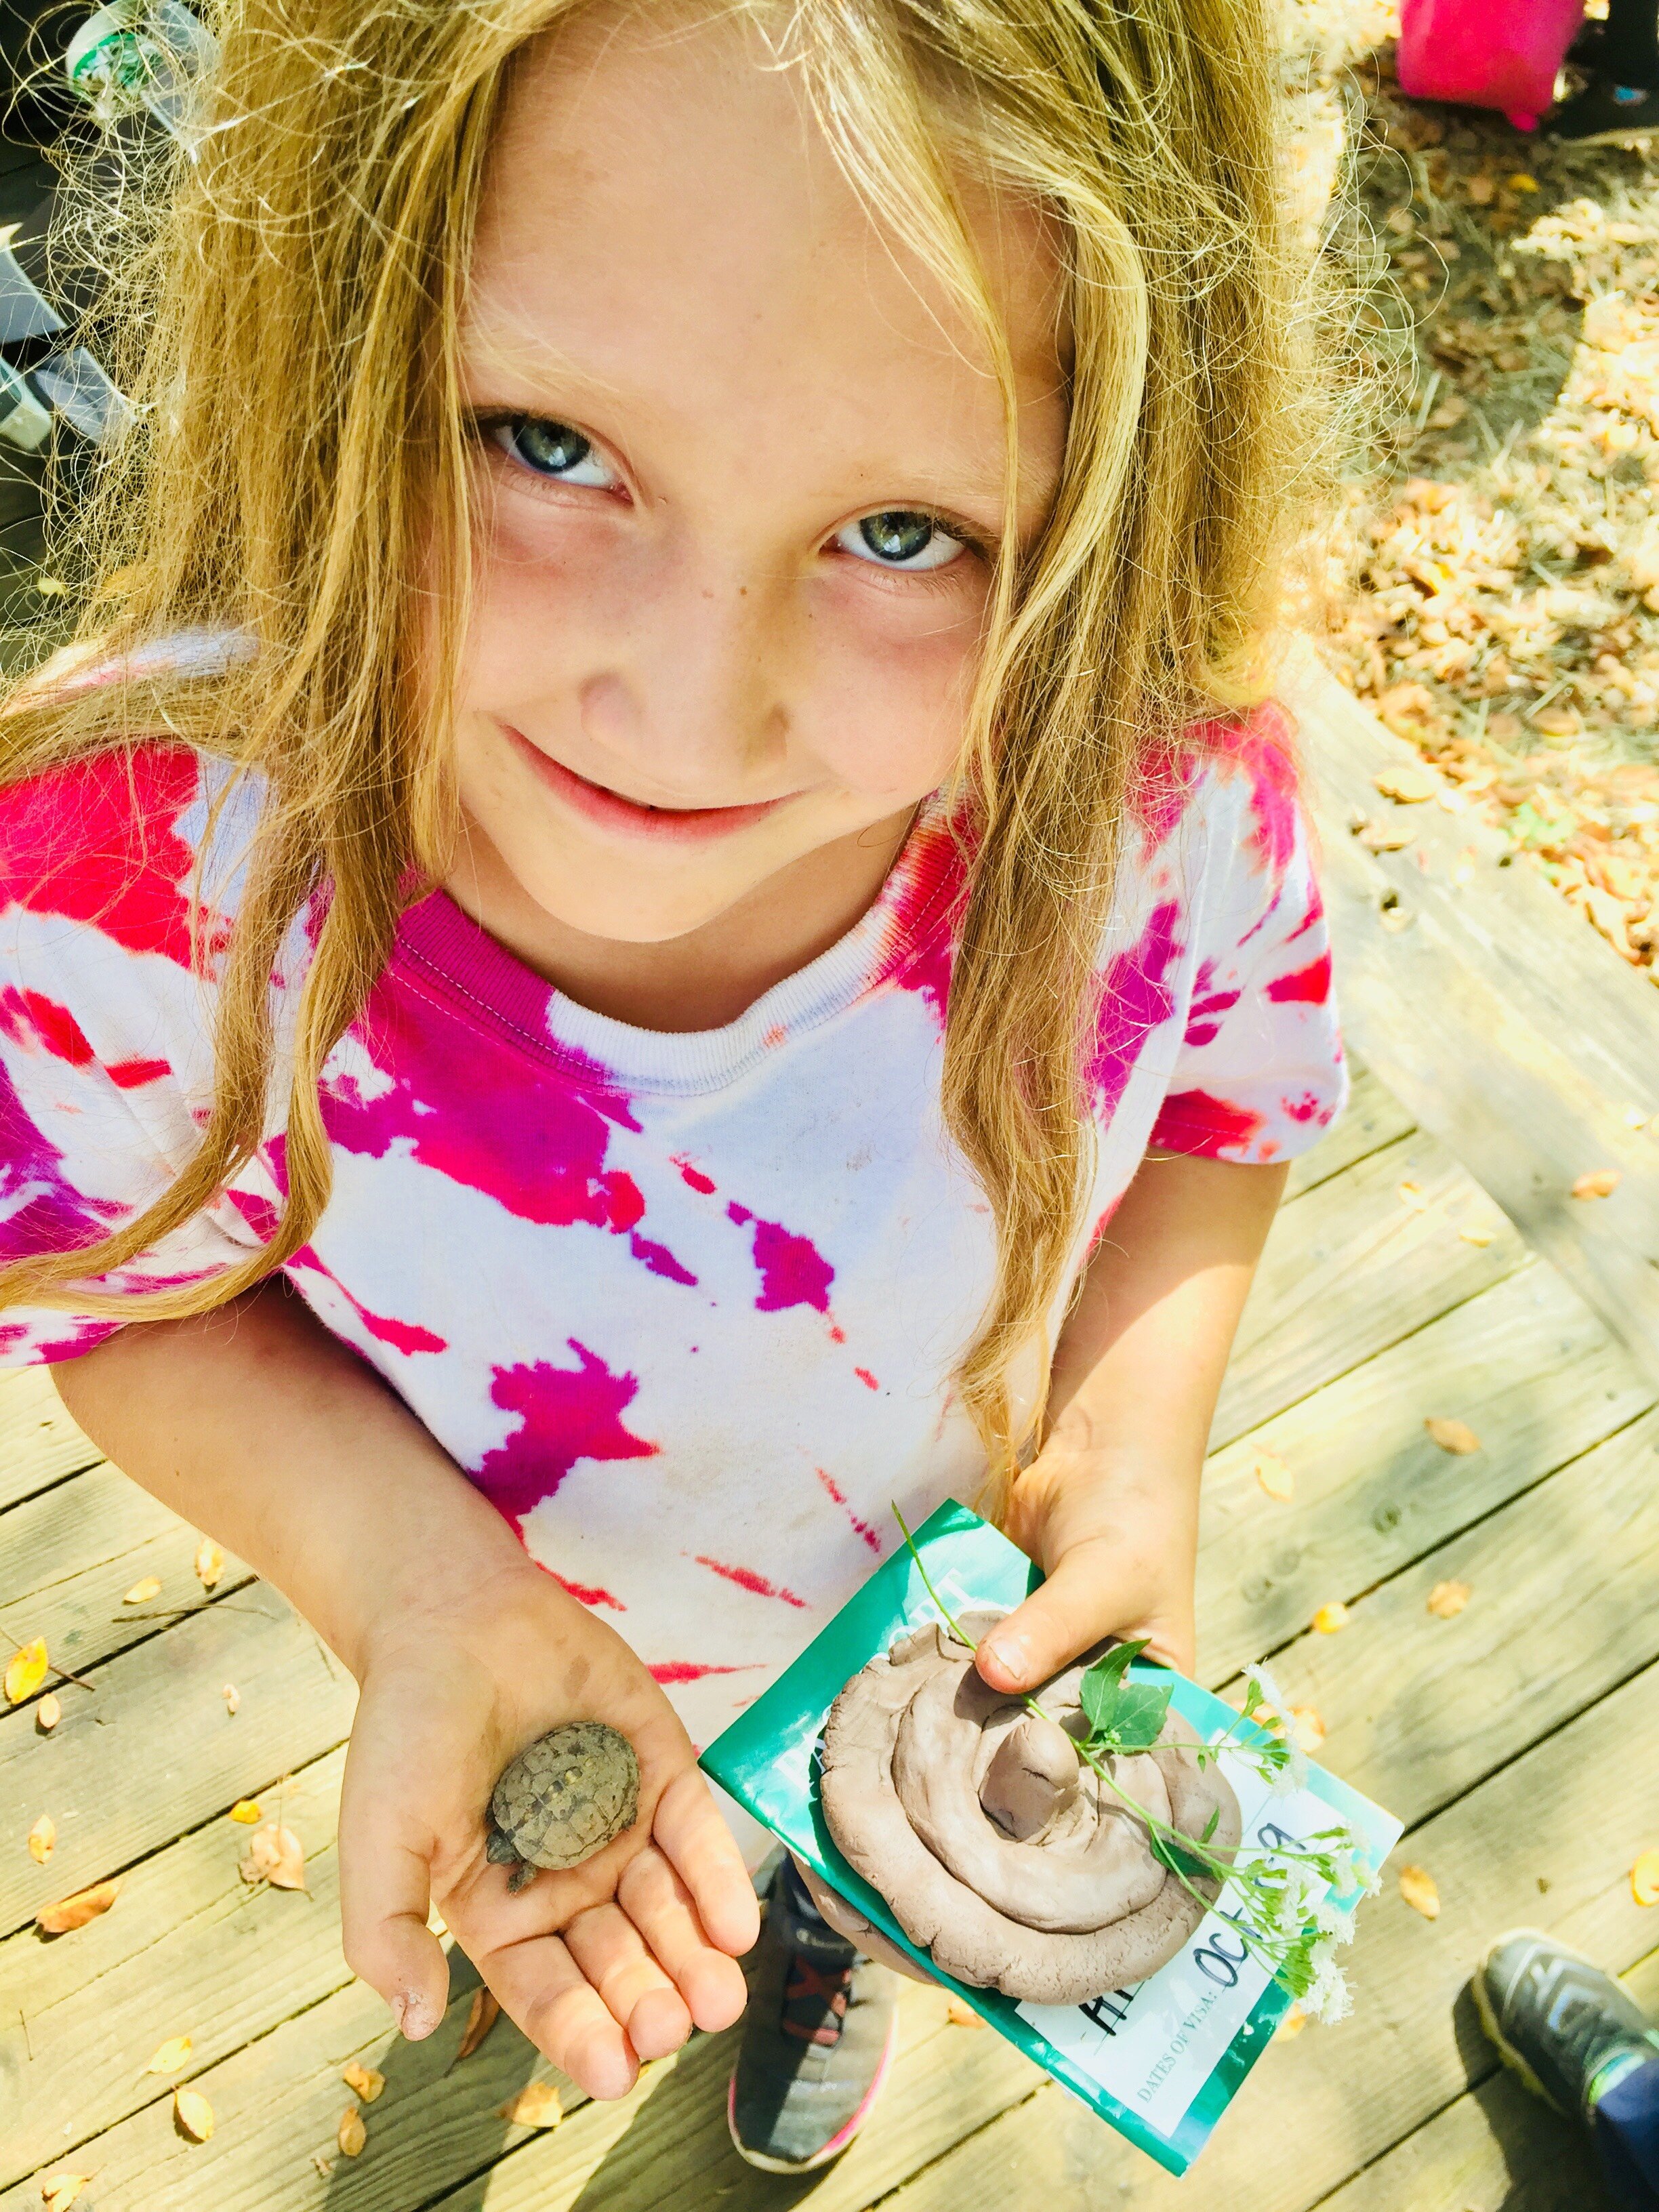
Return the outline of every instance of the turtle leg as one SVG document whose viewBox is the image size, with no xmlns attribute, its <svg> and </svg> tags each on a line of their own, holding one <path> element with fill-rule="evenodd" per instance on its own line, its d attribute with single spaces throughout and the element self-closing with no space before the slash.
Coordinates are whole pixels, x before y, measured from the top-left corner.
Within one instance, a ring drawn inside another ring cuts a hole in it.
<svg viewBox="0 0 1659 2212">
<path fill-rule="evenodd" d="M 508 1893 L 517 1894 L 528 1887 L 534 1880 L 538 1870 L 535 1866 L 526 1862 L 519 1862 L 507 1879 Z"/>
<path fill-rule="evenodd" d="M 502 1830 L 492 1823 L 487 1833 L 486 1855 L 489 1863 L 513 1866 L 519 1862 L 520 1853 Z"/>
</svg>

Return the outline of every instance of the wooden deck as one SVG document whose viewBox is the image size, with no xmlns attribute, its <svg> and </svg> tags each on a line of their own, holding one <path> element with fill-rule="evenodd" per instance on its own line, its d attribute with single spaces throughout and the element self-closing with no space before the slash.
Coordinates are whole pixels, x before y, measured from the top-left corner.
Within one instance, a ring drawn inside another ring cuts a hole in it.
<svg viewBox="0 0 1659 2212">
<path fill-rule="evenodd" d="M 505 2021 L 464 2063 L 455 2058 L 476 1977 L 458 1953 L 449 2019 L 428 2044 L 401 2045 L 379 2000 L 349 1976 L 338 1952 L 333 1823 L 351 1686 L 276 1594 L 231 1568 L 207 1603 L 191 1569 L 197 1537 L 95 1457 L 39 1375 L 0 1384 L 0 1618 L 16 1640 L 40 1635 L 91 1687 L 57 1683 L 64 1718 L 48 1736 L 24 1706 L 0 1723 L 0 2212 L 40 2212 L 43 2179 L 85 2173 L 98 2212 L 755 2212 L 810 2196 L 816 2212 L 1000 2212 L 1212 2203 L 1231 2212 L 1587 2211 L 1601 2201 L 1569 2132 L 1500 2077 L 1474 2023 L 1465 1985 L 1484 1942 L 1516 1922 L 1549 1928 L 1622 1972 L 1659 2007 L 1659 1916 L 1634 1905 L 1628 1869 L 1659 1834 L 1659 1394 L 1593 1311 L 1374 1077 L 1362 1073 L 1349 1115 L 1297 1170 L 1243 1329 L 1217 1429 L 1200 1567 L 1203 1676 L 1218 1686 L 1263 1652 L 1329 1730 L 1323 1759 L 1407 1823 L 1397 1856 L 1433 1874 L 1443 1909 L 1431 1923 L 1389 1887 L 1363 1919 L 1351 2021 L 1279 2039 L 1185 2185 L 1173 2184 L 986 2031 L 951 2025 L 936 1992 L 907 1996 L 903 2053 L 879 2111 L 846 2159 L 810 2188 L 757 2175 L 732 2153 L 723 2117 L 731 2039 L 700 2039 L 617 2106 L 587 2105 L 563 2082 L 568 2116 L 552 2132 L 507 2124 L 499 2108 L 546 2068 Z M 306 1845 L 308 1893 L 247 1889 L 236 1871 L 250 1832 L 226 1816 L 240 1796 L 282 1812 Z M 216 2132 L 194 2144 L 174 2128 L 170 2079 L 140 2071 L 164 2039 L 194 2039 L 183 2075 L 210 2101 Z M 105 1917 L 48 1942 L 30 1923 L 47 1902 L 109 1876 L 120 1890 Z M 337 2148 L 352 2059 L 385 2071 L 357 2158 Z M 1263 1448 L 1294 1471 L 1294 1500 L 1275 1504 L 1255 1480 Z M 1423 1425 L 1443 1415 L 1468 1423 L 1480 1450 L 1449 1455 Z M 1472 1590 L 1455 1619 L 1427 1611 L 1432 1586 L 1455 1578 Z M 41 1812 L 57 1822 L 56 1853 L 37 1867 L 24 1838 Z M 1351 1609 L 1341 1633 L 1311 1633 L 1314 1610 L 1336 1598 Z M 123 1605 L 123 1593 L 150 1573 L 162 1584 L 149 1608 Z"/>
</svg>

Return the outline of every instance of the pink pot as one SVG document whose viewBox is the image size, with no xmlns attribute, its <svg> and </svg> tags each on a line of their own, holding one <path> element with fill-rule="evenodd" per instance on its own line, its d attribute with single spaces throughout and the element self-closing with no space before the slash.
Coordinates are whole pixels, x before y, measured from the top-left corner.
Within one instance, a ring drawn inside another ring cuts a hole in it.
<svg viewBox="0 0 1659 2212">
<path fill-rule="evenodd" d="M 1413 98 L 1501 109 L 1517 129 L 1531 131 L 1553 103 L 1556 76 L 1583 19 L 1583 0 L 1403 0 L 1396 69 L 1401 89 Z"/>
</svg>

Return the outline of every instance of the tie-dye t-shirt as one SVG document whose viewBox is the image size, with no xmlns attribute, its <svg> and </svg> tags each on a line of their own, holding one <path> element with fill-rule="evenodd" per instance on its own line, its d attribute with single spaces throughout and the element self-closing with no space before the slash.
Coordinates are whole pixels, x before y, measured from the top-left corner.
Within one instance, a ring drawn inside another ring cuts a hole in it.
<svg viewBox="0 0 1659 2212">
<path fill-rule="evenodd" d="M 520 1532 L 536 1560 L 631 1642 L 704 1743 L 772 1680 L 893 1546 L 895 1499 L 918 1522 L 948 1493 L 972 1500 L 983 1460 L 949 1379 L 990 1291 L 994 1244 L 987 1203 L 942 1133 L 939 1077 L 962 862 L 939 810 L 925 810 L 874 905 L 842 939 L 717 1031 L 651 1034 L 581 1008 L 551 988 L 438 893 L 407 911 L 389 967 L 326 1068 L 323 1110 L 333 1147 L 333 1194 L 313 1237 L 285 1271 L 319 1320 L 376 1369 Z M 212 1089 L 211 968 L 229 937 L 257 793 L 231 793 L 198 884 L 195 865 L 219 770 L 180 749 L 99 757 L 0 793 L 0 1258 L 88 1242 L 157 1197 L 191 1156 Z M 1269 714 L 1201 748 L 1139 809 L 1107 945 L 1091 1084 L 1100 1134 L 1088 1228 L 1097 1234 L 1150 1146 L 1250 1164 L 1282 1160 L 1312 1142 L 1341 1101 L 1327 939 L 1278 722 Z M 283 1185 L 283 1135 L 273 1127 L 255 1159 L 197 1220 L 103 1287 L 134 1289 L 226 1270 L 270 1234 Z M 0 1321 L 7 1361 L 64 1360 L 108 1334 L 110 1320 L 26 1309 Z M 289 1006 L 312 940 L 296 924 L 276 982 Z"/>
</svg>

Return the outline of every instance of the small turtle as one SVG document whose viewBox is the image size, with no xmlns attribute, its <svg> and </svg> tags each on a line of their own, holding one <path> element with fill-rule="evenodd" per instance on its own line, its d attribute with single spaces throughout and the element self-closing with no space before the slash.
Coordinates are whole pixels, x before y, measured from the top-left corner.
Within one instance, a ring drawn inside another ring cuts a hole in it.
<svg viewBox="0 0 1659 2212">
<path fill-rule="evenodd" d="M 586 1862 L 633 1825 L 638 1812 L 639 1768 L 634 1748 L 623 1735 L 602 1723 L 576 1722 L 560 1725 L 529 1745 L 502 1772 L 491 1796 L 487 1856 L 491 1862 L 513 1867 L 507 1887 L 515 1893 L 527 1886 L 538 1869 L 565 1870 Z"/>
</svg>

